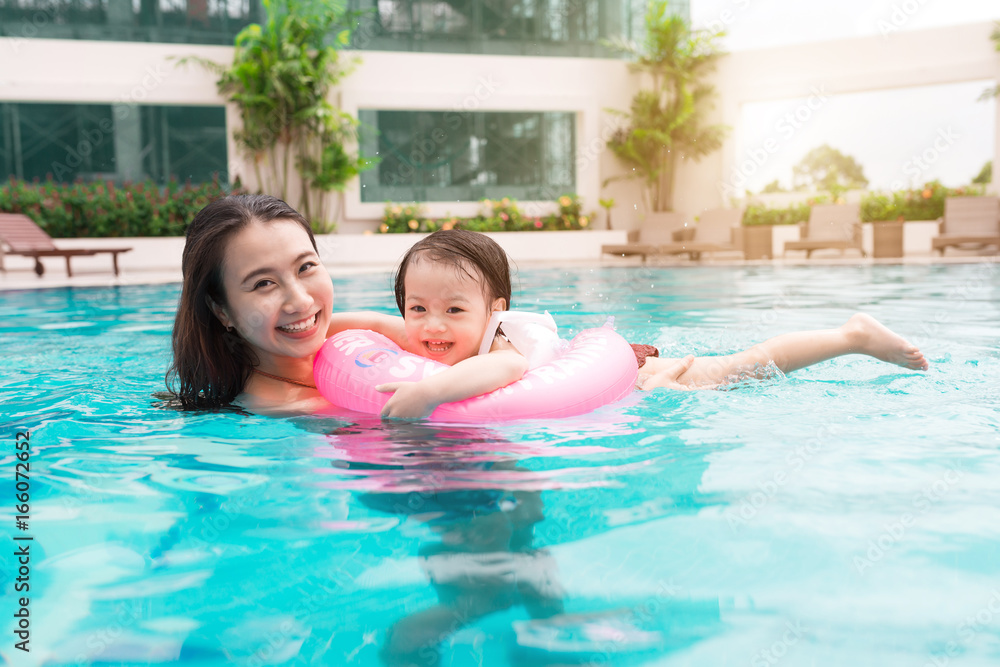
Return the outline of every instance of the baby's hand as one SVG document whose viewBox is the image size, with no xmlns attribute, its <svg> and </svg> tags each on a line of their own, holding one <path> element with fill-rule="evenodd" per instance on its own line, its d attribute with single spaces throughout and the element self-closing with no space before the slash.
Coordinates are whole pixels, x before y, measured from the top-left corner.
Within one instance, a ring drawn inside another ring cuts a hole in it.
<svg viewBox="0 0 1000 667">
<path fill-rule="evenodd" d="M 395 419 L 417 419 L 429 416 L 438 405 L 419 383 L 411 382 L 395 382 L 376 385 L 375 390 L 384 393 L 394 392 L 381 411 L 381 417 Z"/>
<path fill-rule="evenodd" d="M 693 355 L 688 355 L 682 359 L 678 360 L 663 370 L 656 374 L 645 379 L 640 386 L 641 389 L 647 391 L 661 387 L 676 390 L 689 391 L 695 389 L 696 387 L 681 384 L 677 379 L 685 372 L 690 369 L 695 359 Z"/>
</svg>

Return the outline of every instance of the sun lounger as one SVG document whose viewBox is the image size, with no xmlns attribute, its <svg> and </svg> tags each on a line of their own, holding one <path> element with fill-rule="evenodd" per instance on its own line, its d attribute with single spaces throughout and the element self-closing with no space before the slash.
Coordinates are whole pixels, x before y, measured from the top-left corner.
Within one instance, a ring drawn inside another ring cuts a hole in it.
<svg viewBox="0 0 1000 667">
<path fill-rule="evenodd" d="M 814 205 L 811 210 L 809 220 L 802 229 L 801 240 L 785 242 L 784 249 L 785 254 L 790 250 L 805 250 L 808 259 L 813 251 L 823 249 L 839 249 L 842 253 L 849 249 L 857 249 L 863 257 L 867 256 L 862 247 L 862 236 L 859 204 L 846 204 L 844 205 Z"/>
<path fill-rule="evenodd" d="M 644 228 L 640 232 L 640 243 L 602 247 L 602 252 L 609 254 L 632 255 L 642 255 L 644 261 L 647 256 L 686 254 L 692 259 L 698 260 L 703 252 L 742 251 L 742 245 L 737 239 L 743 214 L 743 209 L 711 209 L 702 213 L 697 224 L 692 228 L 675 229 L 671 234 L 670 242 L 645 241 L 651 238 L 651 233 L 643 236 Z M 661 232 L 659 239 L 665 239 Z M 683 218 L 678 217 L 676 221 L 680 222 Z"/>
<path fill-rule="evenodd" d="M 602 246 L 602 254 L 611 254 L 623 256 L 641 256 L 644 263 L 647 256 L 657 254 L 657 247 L 671 244 L 675 241 L 679 241 L 688 230 L 684 228 L 684 216 L 679 213 L 657 213 L 646 218 L 640 228 L 638 241 L 625 244 Z"/>
<path fill-rule="evenodd" d="M 1000 197 L 950 197 L 945 200 L 944 216 L 939 223 L 940 235 L 932 239 L 932 249 L 938 251 L 942 257 L 946 248 L 950 246 L 979 248 L 994 245 L 1000 250 Z"/>
<path fill-rule="evenodd" d="M 3 264 L 4 245 L 8 254 L 33 257 L 35 261 L 34 271 L 40 278 L 44 273 L 44 267 L 40 261 L 40 257 L 65 257 L 67 276 L 72 276 L 70 258 L 76 256 L 91 256 L 101 253 L 111 253 L 114 276 L 119 276 L 118 254 L 132 250 L 132 248 L 98 248 L 76 249 L 57 249 L 52 238 L 25 214 L 0 213 L 0 270 L 7 271 Z"/>
<path fill-rule="evenodd" d="M 703 212 L 694 227 L 693 238 L 681 240 L 676 238 L 674 243 L 657 246 L 656 253 L 661 255 L 688 254 L 690 259 L 698 260 L 703 252 L 742 251 L 742 245 L 737 238 L 739 233 L 743 215 L 743 209 L 711 209 Z"/>
</svg>

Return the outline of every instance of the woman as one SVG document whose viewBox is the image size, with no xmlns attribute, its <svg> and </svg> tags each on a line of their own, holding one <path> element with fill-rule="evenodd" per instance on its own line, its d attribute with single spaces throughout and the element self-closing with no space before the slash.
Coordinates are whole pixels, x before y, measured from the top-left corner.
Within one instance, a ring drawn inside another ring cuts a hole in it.
<svg viewBox="0 0 1000 667">
<path fill-rule="evenodd" d="M 342 330 L 353 328 L 377 329 L 402 344 L 402 319 L 376 313 L 332 314 L 333 286 L 328 272 L 321 262 L 314 237 L 307 220 L 282 200 L 266 195 L 238 195 L 215 200 L 199 212 L 188 227 L 182 262 L 183 286 L 173 332 L 173 362 L 167 373 L 167 387 L 184 409 L 214 409 L 234 404 L 259 414 L 306 414 L 330 406 L 315 388 L 312 370 L 314 357 L 327 337 Z"/>
</svg>

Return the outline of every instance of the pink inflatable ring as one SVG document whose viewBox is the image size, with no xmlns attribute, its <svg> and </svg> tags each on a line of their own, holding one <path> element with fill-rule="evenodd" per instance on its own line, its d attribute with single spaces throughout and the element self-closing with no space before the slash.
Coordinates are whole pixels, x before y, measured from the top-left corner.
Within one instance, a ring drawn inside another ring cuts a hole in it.
<svg viewBox="0 0 1000 667">
<path fill-rule="evenodd" d="M 622 399 L 633 390 L 638 374 L 636 358 L 629 344 L 608 326 L 583 331 L 573 339 L 564 353 L 552 361 L 530 370 L 518 381 L 489 393 L 458 402 L 440 405 L 429 417 L 434 420 L 456 422 L 498 422 L 519 419 L 532 419 L 575 416 Z M 375 386 L 387 382 L 418 381 L 448 367 L 444 364 L 405 352 L 383 335 L 371 331 L 349 330 L 329 337 L 318 353 L 314 363 L 314 377 L 320 393 L 334 405 L 369 414 L 379 414 L 392 394 L 376 392 Z"/>
</svg>

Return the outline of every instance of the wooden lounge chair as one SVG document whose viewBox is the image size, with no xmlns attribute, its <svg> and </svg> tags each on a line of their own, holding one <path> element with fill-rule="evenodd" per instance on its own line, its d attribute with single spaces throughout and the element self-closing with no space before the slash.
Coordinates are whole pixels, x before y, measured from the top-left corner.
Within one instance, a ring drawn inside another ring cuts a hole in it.
<svg viewBox="0 0 1000 667">
<path fill-rule="evenodd" d="M 8 254 L 33 257 L 35 261 L 34 271 L 40 278 L 44 273 L 44 267 L 40 261 L 40 257 L 65 257 L 67 276 L 72 277 L 70 258 L 76 256 L 91 256 L 101 253 L 111 253 L 114 276 L 119 276 L 118 254 L 132 250 L 132 248 L 98 248 L 76 249 L 57 249 L 52 238 L 25 214 L 0 213 L 0 270 L 6 272 L 3 262 L 4 245 Z"/>
<path fill-rule="evenodd" d="M 784 242 L 784 254 L 789 250 L 805 250 L 808 259 L 813 251 L 821 249 L 839 249 L 842 253 L 849 249 L 857 249 L 863 257 L 868 256 L 862 247 L 862 234 L 860 220 L 860 204 L 846 204 L 844 205 L 816 205 L 812 207 L 809 220 L 802 228 L 801 240 Z"/>
<path fill-rule="evenodd" d="M 932 249 L 938 251 L 942 257 L 946 248 L 950 246 L 980 248 L 995 244 L 1000 250 L 1000 197 L 950 197 L 945 200 L 944 216 L 939 223 L 940 235 L 932 239 Z"/>
<path fill-rule="evenodd" d="M 658 254 L 657 250 L 660 246 L 681 240 L 689 230 L 684 227 L 684 216 L 679 213 L 660 213 L 645 219 L 640 227 L 638 241 L 624 244 L 602 246 L 602 254 L 610 254 L 624 256 L 641 256 L 644 263 L 647 256 Z"/>
<path fill-rule="evenodd" d="M 694 226 L 692 238 L 680 239 L 675 236 L 674 243 L 656 246 L 656 254 L 670 255 L 687 253 L 692 260 L 699 260 L 702 252 L 742 251 L 742 244 L 738 238 L 743 215 L 743 209 L 710 209 L 703 212 Z"/>
</svg>

